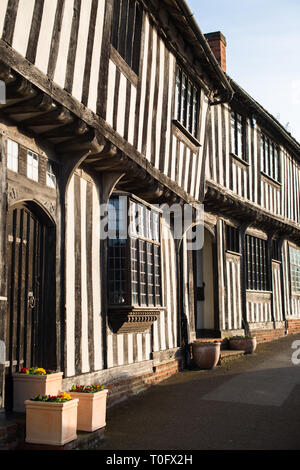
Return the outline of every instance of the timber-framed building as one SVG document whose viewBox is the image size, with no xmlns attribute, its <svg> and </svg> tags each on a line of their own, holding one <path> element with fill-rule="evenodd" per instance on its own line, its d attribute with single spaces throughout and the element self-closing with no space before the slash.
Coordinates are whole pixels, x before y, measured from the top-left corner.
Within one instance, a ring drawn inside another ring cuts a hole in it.
<svg viewBox="0 0 300 470">
<path fill-rule="evenodd" d="M 261 341 L 300 330 L 300 146 L 281 125 L 226 74 L 226 40 L 220 32 L 203 35 L 184 0 L 1 0 L 0 19 L 0 80 L 5 84 L 6 96 L 0 105 L 0 339 L 5 358 L 0 365 L 1 406 L 10 409 L 12 397 L 12 374 L 24 366 L 39 366 L 63 371 L 65 389 L 73 383 L 104 383 L 113 388 L 115 401 L 142 388 L 141 384 L 159 380 L 183 366 L 187 358 L 188 345 L 198 337 L 223 337 L 246 331 L 254 332 Z M 175 203 L 195 208 L 200 203 L 204 203 L 204 244 L 200 250 L 188 250 L 185 238 L 174 239 L 172 219 L 168 225 L 157 205 Z M 102 239 L 98 234 L 103 205 L 120 206 L 121 197 L 139 215 L 143 229 L 128 239 Z"/>
</svg>

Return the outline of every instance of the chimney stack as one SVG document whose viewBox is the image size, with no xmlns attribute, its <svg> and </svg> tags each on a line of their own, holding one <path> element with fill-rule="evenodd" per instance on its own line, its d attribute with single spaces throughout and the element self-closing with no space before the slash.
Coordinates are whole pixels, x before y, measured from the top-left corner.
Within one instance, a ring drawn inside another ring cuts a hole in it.
<svg viewBox="0 0 300 470">
<path fill-rule="evenodd" d="M 214 32 L 205 34 L 204 35 L 210 47 L 221 67 L 224 72 L 226 72 L 226 39 L 223 34 L 219 31 L 218 32 Z"/>
</svg>

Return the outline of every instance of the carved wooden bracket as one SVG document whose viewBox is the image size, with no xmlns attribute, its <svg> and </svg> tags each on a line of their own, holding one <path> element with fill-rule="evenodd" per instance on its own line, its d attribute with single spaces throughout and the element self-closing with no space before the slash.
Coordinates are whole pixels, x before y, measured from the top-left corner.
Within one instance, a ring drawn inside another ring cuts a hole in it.
<svg viewBox="0 0 300 470">
<path fill-rule="evenodd" d="M 143 308 L 139 308 L 131 306 L 118 306 L 114 307 L 110 306 L 108 312 L 108 321 L 111 328 L 114 333 L 140 333 L 144 332 L 149 329 L 154 322 L 159 318 L 161 308 L 151 308 L 147 307 Z"/>
</svg>

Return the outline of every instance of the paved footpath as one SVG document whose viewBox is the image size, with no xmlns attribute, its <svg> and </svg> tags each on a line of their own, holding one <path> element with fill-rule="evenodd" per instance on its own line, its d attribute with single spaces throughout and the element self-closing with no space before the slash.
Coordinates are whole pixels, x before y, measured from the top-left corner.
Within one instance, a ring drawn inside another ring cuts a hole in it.
<svg viewBox="0 0 300 470">
<path fill-rule="evenodd" d="M 300 363 L 300 334 L 288 336 L 273 342 L 259 345 L 255 354 L 242 357 L 210 371 L 196 370 L 189 370 L 179 373 L 160 384 L 152 387 L 147 391 L 108 411 L 105 439 L 99 450 L 253 450 L 300 450 L 300 366 L 292 363 L 292 353 Z"/>
</svg>

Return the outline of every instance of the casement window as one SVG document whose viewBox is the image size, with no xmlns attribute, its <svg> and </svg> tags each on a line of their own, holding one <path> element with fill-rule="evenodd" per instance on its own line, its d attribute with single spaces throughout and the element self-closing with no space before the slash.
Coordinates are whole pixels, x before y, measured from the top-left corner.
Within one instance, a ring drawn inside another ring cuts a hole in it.
<svg viewBox="0 0 300 470">
<path fill-rule="evenodd" d="M 236 228 L 232 226 L 226 224 L 226 250 L 236 253 L 240 253 L 240 245 L 239 230 Z"/>
<path fill-rule="evenodd" d="M 278 145 L 273 142 L 267 137 L 263 134 L 261 134 L 260 151 L 261 171 L 276 181 L 280 182 L 280 150 Z"/>
<path fill-rule="evenodd" d="M 109 229 L 108 248 L 108 284 L 109 288 L 108 299 L 110 306 L 123 305 L 138 307 L 156 307 L 161 306 L 161 266 L 160 243 L 160 213 L 131 197 L 125 198 L 111 197 L 108 211 L 108 225 Z M 126 238 L 127 227 L 130 227 L 129 236 Z"/>
<path fill-rule="evenodd" d="M 230 121 L 231 125 L 231 153 L 246 161 L 247 160 L 246 143 L 246 122 L 243 116 L 234 111 L 231 112 L 231 117 Z"/>
<path fill-rule="evenodd" d="M 56 186 L 56 179 L 55 175 L 53 171 L 52 165 L 49 160 L 48 162 L 47 160 L 46 171 L 46 183 L 48 187 L 55 188 Z"/>
<path fill-rule="evenodd" d="M 141 32 L 142 28 L 142 8 L 140 4 L 137 0 L 114 0 L 114 6 L 112 30 L 111 42 L 113 46 L 119 53 L 133 71 L 138 74 L 140 58 Z"/>
<path fill-rule="evenodd" d="M 39 159 L 37 154 L 29 150 L 27 152 L 27 177 L 35 181 L 38 181 L 39 165 Z"/>
<path fill-rule="evenodd" d="M 15 172 L 18 172 L 18 144 L 12 140 L 8 139 L 7 142 L 7 168 Z"/>
<path fill-rule="evenodd" d="M 296 249 L 296 248 L 291 247 L 289 248 L 290 260 L 291 281 L 291 285 L 292 291 L 293 293 L 300 294 L 300 249 Z"/>
<path fill-rule="evenodd" d="M 199 99 L 199 90 L 196 85 L 195 85 L 177 64 L 176 71 L 175 103 L 175 112 L 174 119 L 180 123 L 190 134 L 197 138 L 198 130 Z"/>
<path fill-rule="evenodd" d="M 270 288 L 270 283 L 268 271 L 267 246 L 267 241 L 265 240 L 248 235 L 246 235 L 246 288 L 249 290 L 253 290 L 268 291 Z"/>
</svg>

